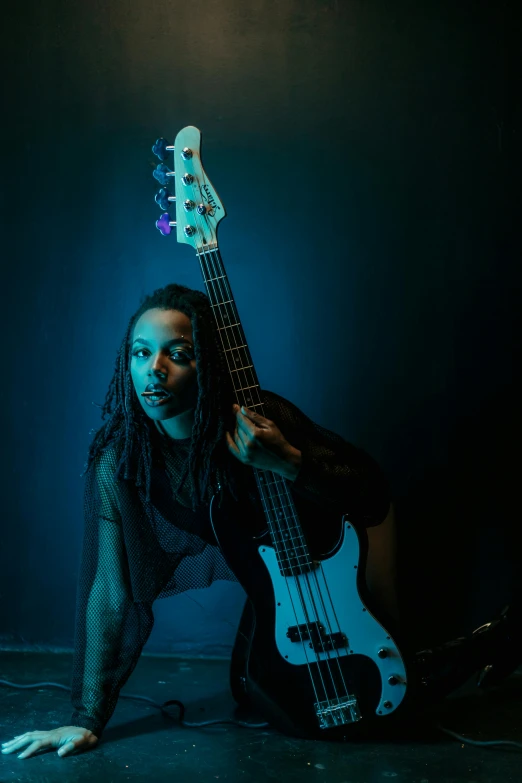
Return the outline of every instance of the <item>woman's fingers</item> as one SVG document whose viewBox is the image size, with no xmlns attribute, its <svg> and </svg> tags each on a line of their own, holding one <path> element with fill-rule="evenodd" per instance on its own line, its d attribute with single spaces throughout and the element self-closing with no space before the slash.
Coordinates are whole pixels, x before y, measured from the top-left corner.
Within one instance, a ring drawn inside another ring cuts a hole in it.
<svg viewBox="0 0 522 783">
<path fill-rule="evenodd" d="M 73 742 L 68 742 L 58 750 L 58 755 L 63 756 L 67 755 L 76 749 L 77 745 Z M 86 743 L 82 740 L 78 741 L 78 747 Z"/>
<path fill-rule="evenodd" d="M 13 739 L 11 742 L 3 744 L 2 753 L 7 754 L 13 753 L 23 749 L 18 758 L 26 758 L 34 753 L 42 747 L 45 747 L 46 743 L 40 738 L 36 736 L 40 732 L 30 732 Z"/>
<path fill-rule="evenodd" d="M 23 751 L 18 756 L 18 758 L 24 759 L 29 757 L 33 755 L 37 751 L 41 748 L 47 745 L 41 740 L 35 740 Z"/>
<path fill-rule="evenodd" d="M 6 742 L 2 748 L 2 753 L 16 753 L 20 750 L 23 750 L 18 756 L 19 759 L 25 759 L 32 755 L 42 748 L 52 748 L 53 743 L 50 737 L 51 732 L 47 731 L 29 731 L 14 738 L 10 742 Z"/>
<path fill-rule="evenodd" d="M 25 733 L 27 734 L 20 735 L 14 738 L 10 741 L 2 744 L 2 753 L 7 754 L 15 752 L 21 748 L 25 747 L 30 740 L 29 734 L 34 734 L 32 733 Z"/>
</svg>

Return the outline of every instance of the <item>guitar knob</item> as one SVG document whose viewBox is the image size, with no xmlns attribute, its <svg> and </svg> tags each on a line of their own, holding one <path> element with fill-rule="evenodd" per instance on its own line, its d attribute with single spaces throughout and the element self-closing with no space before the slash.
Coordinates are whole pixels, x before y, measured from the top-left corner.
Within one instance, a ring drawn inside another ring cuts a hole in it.
<svg viewBox="0 0 522 783">
<path fill-rule="evenodd" d="M 159 190 L 155 196 L 155 201 L 160 207 L 163 211 L 167 211 L 169 208 L 169 202 L 175 202 L 176 197 L 171 195 L 167 188 L 164 187 Z"/>
<path fill-rule="evenodd" d="M 154 177 L 160 184 L 164 186 L 168 184 L 168 178 L 174 176 L 174 171 L 170 171 L 165 164 L 159 164 L 153 172 Z"/>
<path fill-rule="evenodd" d="M 159 138 L 152 147 L 152 151 L 159 159 L 163 161 L 167 159 L 169 152 L 173 152 L 175 148 L 171 145 L 168 145 L 166 140 L 163 138 Z"/>
<path fill-rule="evenodd" d="M 176 227 L 176 222 L 170 220 L 170 215 L 166 212 L 160 216 L 160 217 L 156 222 L 156 226 L 160 233 L 165 236 L 170 234 L 172 227 Z"/>
</svg>

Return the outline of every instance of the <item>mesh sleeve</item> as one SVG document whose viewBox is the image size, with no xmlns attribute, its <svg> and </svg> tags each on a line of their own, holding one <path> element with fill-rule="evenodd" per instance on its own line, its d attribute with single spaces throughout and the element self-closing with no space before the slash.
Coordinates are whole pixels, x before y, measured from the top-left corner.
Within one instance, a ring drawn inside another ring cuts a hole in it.
<svg viewBox="0 0 522 783">
<path fill-rule="evenodd" d="M 99 738 L 114 711 L 120 690 L 130 676 L 150 635 L 154 621 L 151 603 L 133 603 L 129 583 L 129 574 L 114 474 L 117 462 L 115 453 L 109 449 L 101 455 L 88 471 L 85 488 L 84 507 L 84 537 L 77 591 L 74 654 L 71 685 L 72 713 L 71 724 L 89 729 Z"/>
<path fill-rule="evenodd" d="M 366 527 L 378 525 L 384 520 L 388 513 L 391 501 L 391 489 L 388 481 L 375 460 L 362 449 L 350 443 L 337 434 L 315 423 L 293 404 L 275 393 L 265 391 L 267 416 L 277 424 L 290 444 L 301 451 L 301 466 L 296 478 L 290 485 L 297 494 L 312 502 L 326 505 L 343 513 L 352 514 Z"/>
</svg>

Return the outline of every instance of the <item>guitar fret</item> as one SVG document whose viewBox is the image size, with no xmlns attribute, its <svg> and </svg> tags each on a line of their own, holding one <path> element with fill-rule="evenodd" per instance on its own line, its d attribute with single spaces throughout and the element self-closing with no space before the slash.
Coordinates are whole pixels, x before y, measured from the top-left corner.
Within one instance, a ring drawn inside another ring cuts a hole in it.
<svg viewBox="0 0 522 783">
<path fill-rule="evenodd" d="M 284 551 L 285 555 L 290 557 L 297 556 L 302 557 L 305 553 L 305 548 L 302 544 L 298 544 L 295 546 L 287 546 L 281 545 L 281 542 L 275 542 L 275 548 L 279 551 Z"/>
<path fill-rule="evenodd" d="M 231 303 L 234 301 L 232 300 L 227 300 L 227 301 L 211 305 L 211 307 L 219 307 L 229 303 Z M 217 277 L 216 279 L 218 279 Z"/>
<path fill-rule="evenodd" d="M 222 349 L 226 352 L 228 352 L 238 350 L 242 348 L 246 348 L 247 347 L 246 344 L 244 345 L 237 346 L 230 348 L 226 349 Z"/>
<path fill-rule="evenodd" d="M 277 479 L 273 481 L 261 481 L 263 487 L 264 486 L 275 486 L 281 484 L 284 480 L 282 476 L 280 479 Z"/>
<path fill-rule="evenodd" d="M 274 547 L 277 554 L 281 555 L 281 557 L 291 558 L 292 557 L 308 557 L 308 554 L 304 545 L 301 545 L 292 549 L 286 548 L 275 542 Z"/>
<path fill-rule="evenodd" d="M 303 535 L 301 532 L 290 535 L 290 534 L 285 537 L 284 531 L 275 527 L 274 527 L 273 523 L 269 522 L 269 527 L 272 534 L 277 537 L 277 539 L 286 545 L 290 545 L 294 543 L 297 545 L 302 546 L 305 540 Z"/>
<path fill-rule="evenodd" d="M 289 508 L 291 513 L 290 512 L 289 517 L 293 515 L 293 503 L 284 503 L 280 502 L 271 509 L 281 516 L 285 513 L 285 509 Z M 277 500 L 282 501 L 282 497 L 280 496 L 277 498 L 272 497 L 272 500 Z"/>
<path fill-rule="evenodd" d="M 307 555 L 294 556 L 285 556 L 283 555 L 280 559 L 280 565 L 285 565 L 285 560 L 287 564 L 290 564 L 292 560 L 301 560 L 309 561 L 309 559 Z M 301 565 L 303 563 L 297 563 L 297 565 Z"/>
<path fill-rule="evenodd" d="M 230 324 L 223 327 L 217 327 L 217 330 L 220 331 L 224 329 L 240 326 L 239 322 L 234 324 Z"/>
<path fill-rule="evenodd" d="M 253 367 L 253 365 L 246 365 L 248 366 L 232 369 L 229 371 L 234 372 L 238 372 L 241 370 L 245 370 Z"/>
<path fill-rule="evenodd" d="M 204 277 L 204 282 L 206 283 L 221 279 L 223 279 L 227 276 L 226 275 L 222 275 L 214 278 L 205 279 Z"/>
<path fill-rule="evenodd" d="M 276 531 L 275 535 L 277 536 L 277 543 L 284 547 L 290 548 L 297 548 L 304 549 L 304 540 L 303 536 L 285 538 L 280 535 Z"/>
<path fill-rule="evenodd" d="M 277 537 L 280 543 L 285 545 L 290 546 L 294 545 L 303 547 L 304 545 L 303 543 L 305 540 L 302 534 L 296 536 L 285 538 L 279 531 L 275 531 L 271 530 Z"/>
<path fill-rule="evenodd" d="M 265 498 L 274 502 L 274 510 L 279 512 L 283 512 L 286 508 L 293 509 L 293 505 L 292 502 L 287 503 L 283 503 L 283 495 L 279 494 L 277 496 L 273 495 L 267 496 L 265 494 Z M 265 484 L 261 486 L 266 486 Z"/>
<path fill-rule="evenodd" d="M 274 510 L 278 512 L 283 512 L 287 509 L 290 509 L 293 515 L 293 504 L 290 497 L 289 500 L 291 501 L 286 503 L 283 502 L 284 498 L 282 494 L 278 493 L 278 495 L 273 495 L 265 496 L 274 503 Z M 264 487 L 269 486 L 265 484 L 260 486 Z"/>
<path fill-rule="evenodd" d="M 293 512 L 286 515 L 280 514 L 276 517 L 269 520 L 274 525 L 278 525 L 282 522 L 293 522 L 298 523 L 299 521 L 295 514 Z M 278 509 L 274 508 L 266 507 L 265 503 L 265 510 L 267 514 L 271 517 L 275 514 L 277 514 Z M 297 530 L 296 525 L 290 525 L 290 530 Z M 287 527 L 285 524 L 285 528 Z"/>
<path fill-rule="evenodd" d="M 274 513 L 279 515 L 278 518 L 272 520 L 275 524 L 283 520 L 291 522 L 298 522 L 296 515 L 292 512 L 285 516 L 283 512 L 279 513 L 279 509 L 275 508 L 271 508 L 267 505 L 267 513 Z M 291 508 L 289 505 L 287 508 Z"/>
<path fill-rule="evenodd" d="M 254 384 L 256 385 L 240 388 L 242 389 L 235 389 L 236 392 L 245 391 L 251 389 L 260 387 L 259 386 L 259 384 Z"/>
</svg>

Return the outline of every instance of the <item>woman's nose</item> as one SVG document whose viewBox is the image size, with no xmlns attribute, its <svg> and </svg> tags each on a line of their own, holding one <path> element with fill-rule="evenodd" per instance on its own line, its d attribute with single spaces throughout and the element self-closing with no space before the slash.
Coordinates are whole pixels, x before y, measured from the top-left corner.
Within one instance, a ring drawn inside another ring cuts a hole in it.
<svg viewBox="0 0 522 783">
<path fill-rule="evenodd" d="M 151 369 L 153 370 L 149 371 L 149 375 L 151 375 L 164 379 L 167 377 L 167 373 L 157 368 L 153 368 Z"/>
<path fill-rule="evenodd" d="M 160 377 L 166 378 L 168 374 L 164 365 L 159 357 L 153 361 L 150 371 L 149 369 L 149 373 Z"/>
</svg>

